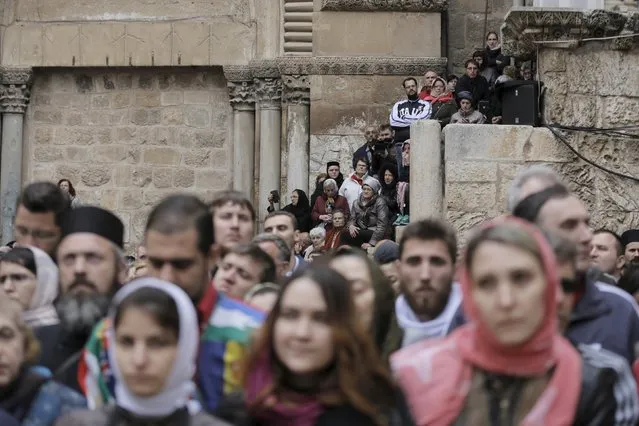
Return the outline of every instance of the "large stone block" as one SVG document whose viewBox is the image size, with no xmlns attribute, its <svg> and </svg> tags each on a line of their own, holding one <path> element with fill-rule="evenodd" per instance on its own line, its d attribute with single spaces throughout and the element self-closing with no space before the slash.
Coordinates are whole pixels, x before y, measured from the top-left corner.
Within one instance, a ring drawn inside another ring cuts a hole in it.
<svg viewBox="0 0 639 426">
<path fill-rule="evenodd" d="M 111 179 L 111 168 L 108 166 L 96 166 L 93 165 L 84 167 L 82 173 L 81 180 L 83 184 L 89 187 L 96 187 L 104 185 L 108 183 Z"/>
<path fill-rule="evenodd" d="M 81 65 L 86 66 L 129 66 L 128 59 L 126 55 L 125 44 L 127 40 L 125 23 L 107 22 L 80 24 L 81 39 L 80 46 L 80 54 Z"/>
<path fill-rule="evenodd" d="M 605 104 L 604 115 L 604 126 L 608 127 L 628 125 L 637 125 L 639 122 L 639 96 L 634 98 L 626 97 L 608 97 L 604 99 Z"/>
<path fill-rule="evenodd" d="M 473 125 L 465 124 L 454 124 L 446 126 L 444 130 L 445 138 L 445 155 L 446 161 L 457 160 L 496 160 L 511 161 L 524 159 L 524 146 L 532 136 L 533 128 L 528 126 Z"/>
<path fill-rule="evenodd" d="M 145 148 L 143 156 L 143 161 L 146 163 L 156 165 L 175 165 L 179 164 L 180 158 L 180 154 L 177 150 L 170 148 L 154 147 L 156 148 Z"/>
<path fill-rule="evenodd" d="M 313 45 L 314 54 L 318 56 L 343 56 L 347 55 L 362 56 L 368 55 L 381 56 L 396 56 L 441 57 L 441 21 L 439 13 L 370 12 L 345 13 L 337 12 L 315 12 L 314 17 Z"/>
<path fill-rule="evenodd" d="M 445 197 L 448 210 L 467 212 L 476 212 L 487 213 L 494 212 L 498 209 L 496 196 L 497 192 L 495 183 L 447 183 Z"/>
<path fill-rule="evenodd" d="M 454 161 L 450 161 L 445 164 L 446 170 L 445 174 L 447 182 L 495 182 L 497 179 L 497 170 L 498 164 L 493 162 L 484 162 Z"/>
<path fill-rule="evenodd" d="M 80 25 L 76 24 L 53 24 L 44 27 L 43 44 L 43 65 L 48 66 L 72 66 L 80 62 L 80 41 L 82 37 L 80 33 Z M 64 45 L 64 49 L 60 48 Z"/>
</svg>

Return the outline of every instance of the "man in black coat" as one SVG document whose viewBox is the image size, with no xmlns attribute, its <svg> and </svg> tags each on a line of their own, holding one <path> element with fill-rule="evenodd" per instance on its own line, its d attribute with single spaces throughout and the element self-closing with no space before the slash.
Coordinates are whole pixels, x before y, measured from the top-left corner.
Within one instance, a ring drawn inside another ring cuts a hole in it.
<svg viewBox="0 0 639 426">
<path fill-rule="evenodd" d="M 488 82 L 484 77 L 479 74 L 479 65 L 475 60 L 471 59 L 465 62 L 466 74 L 461 77 L 458 81 L 455 92 L 458 94 L 462 92 L 470 92 L 472 95 L 472 103 L 475 108 L 477 108 L 480 101 L 490 101 L 490 87 Z"/>
</svg>

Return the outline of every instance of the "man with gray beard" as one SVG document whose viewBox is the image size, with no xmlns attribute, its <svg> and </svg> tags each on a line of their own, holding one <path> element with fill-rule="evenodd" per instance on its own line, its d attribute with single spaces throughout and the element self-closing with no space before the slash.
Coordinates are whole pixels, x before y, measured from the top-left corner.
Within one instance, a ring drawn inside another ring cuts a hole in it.
<svg viewBox="0 0 639 426">
<path fill-rule="evenodd" d="M 124 226 L 120 219 L 110 212 L 101 208 L 89 206 L 83 206 L 68 212 L 62 222 L 62 237 L 56 254 L 60 275 L 60 295 L 56 303 L 56 308 L 60 321 L 58 325 L 40 329 L 37 333 L 43 348 L 43 364 L 52 371 L 56 380 L 80 392 L 77 376 L 78 362 L 84 346 L 94 326 L 107 315 L 110 302 L 112 297 L 125 280 L 126 272 L 123 251 Z"/>
</svg>

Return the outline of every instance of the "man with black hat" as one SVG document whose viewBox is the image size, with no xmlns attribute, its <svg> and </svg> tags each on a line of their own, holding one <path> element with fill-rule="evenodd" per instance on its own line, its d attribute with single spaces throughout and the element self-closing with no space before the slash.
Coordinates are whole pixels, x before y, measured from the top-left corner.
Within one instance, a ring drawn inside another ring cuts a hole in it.
<svg viewBox="0 0 639 426">
<path fill-rule="evenodd" d="M 576 283 L 575 306 L 565 335 L 573 342 L 585 344 L 596 344 L 623 357 L 631 364 L 635 358 L 635 344 L 639 342 L 639 308 L 633 298 L 625 292 L 614 286 L 600 281 L 601 272 L 590 267 L 590 249 L 593 235 L 590 226 L 590 215 L 582 202 L 562 184 L 549 187 L 526 197 L 514 208 L 513 215 L 534 223 L 550 234 L 570 241 L 577 246 L 577 258 L 576 265 L 578 276 Z"/>
<path fill-rule="evenodd" d="M 639 229 L 632 229 L 624 232 L 621 237 L 624 250 L 625 265 L 639 264 Z"/>
<path fill-rule="evenodd" d="M 81 352 L 95 325 L 106 316 L 111 299 L 124 280 L 126 271 L 122 249 L 123 248 L 124 226 L 120 219 L 111 212 L 98 207 L 84 206 L 67 212 L 61 224 L 61 239 L 57 251 L 57 258 L 60 275 L 60 296 L 56 303 L 56 309 L 61 322 L 57 325 L 40 329 L 38 334 L 43 347 L 43 364 L 52 371 L 56 380 L 80 392 L 77 376 L 77 367 Z"/>
</svg>

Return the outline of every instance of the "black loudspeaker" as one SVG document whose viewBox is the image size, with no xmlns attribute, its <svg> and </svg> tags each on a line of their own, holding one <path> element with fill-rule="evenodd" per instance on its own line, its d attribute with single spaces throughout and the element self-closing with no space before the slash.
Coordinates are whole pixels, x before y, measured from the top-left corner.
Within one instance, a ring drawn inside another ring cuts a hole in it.
<svg viewBox="0 0 639 426">
<path fill-rule="evenodd" d="M 511 81 L 505 83 L 502 89 L 502 123 L 509 125 L 523 125 L 538 126 L 540 123 L 540 111 L 539 96 L 540 84 L 535 81 Z"/>
</svg>

